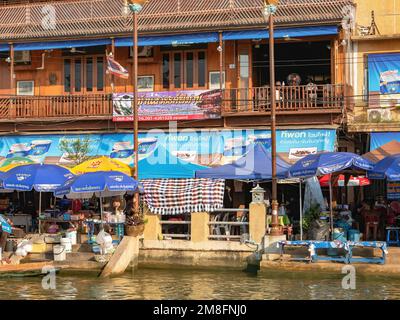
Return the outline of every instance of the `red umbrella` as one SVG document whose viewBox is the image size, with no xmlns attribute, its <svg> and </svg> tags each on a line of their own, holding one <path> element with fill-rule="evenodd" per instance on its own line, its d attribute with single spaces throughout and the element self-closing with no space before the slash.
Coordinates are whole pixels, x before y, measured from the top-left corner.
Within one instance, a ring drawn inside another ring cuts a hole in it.
<svg viewBox="0 0 400 320">
<path fill-rule="evenodd" d="M 361 176 L 355 177 L 351 176 L 347 185 L 348 186 L 366 186 L 370 185 L 370 181 L 367 177 Z M 321 187 L 329 187 L 329 181 L 330 175 L 326 175 L 322 177 L 319 180 Z M 338 181 L 339 182 L 335 184 L 335 186 L 344 187 L 345 177 L 344 175 L 340 175 Z"/>
</svg>

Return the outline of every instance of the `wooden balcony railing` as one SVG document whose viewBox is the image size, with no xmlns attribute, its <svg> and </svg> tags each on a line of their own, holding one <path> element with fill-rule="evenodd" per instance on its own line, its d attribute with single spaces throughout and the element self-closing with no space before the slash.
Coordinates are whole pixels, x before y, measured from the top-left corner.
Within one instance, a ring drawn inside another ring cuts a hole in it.
<svg viewBox="0 0 400 320">
<path fill-rule="evenodd" d="M 308 85 L 306 86 L 284 86 L 276 87 L 275 93 L 276 99 L 276 107 L 278 112 L 290 111 L 335 109 L 338 111 L 344 111 L 347 106 L 346 100 L 345 85 Z M 268 112 L 271 110 L 270 95 L 270 87 L 256 87 L 248 89 L 228 89 L 224 91 L 223 106 L 223 113 L 227 114 L 232 113 L 241 114 L 239 113 Z"/>
<path fill-rule="evenodd" d="M 90 94 L 84 95 L 44 96 L 0 96 L 0 121 L 12 121 L 37 120 L 48 121 L 71 118 L 85 120 L 99 118 L 111 118 L 113 113 L 113 103 L 111 94 Z M 290 112 L 302 112 L 306 113 L 328 110 L 337 113 L 344 113 L 352 106 L 346 98 L 345 86 L 339 85 L 318 85 L 313 87 L 305 86 L 298 86 L 294 87 L 288 86 L 276 88 L 277 112 L 284 114 Z M 222 116 L 268 113 L 271 108 L 269 86 L 260 88 L 240 89 L 227 89 L 222 92 Z"/>
<path fill-rule="evenodd" d="M 55 96 L 14 96 L 10 97 L 0 96 L 0 117 L 5 120 L 24 119 L 43 119 L 66 118 L 97 117 L 110 117 L 112 114 L 112 96 L 108 94 L 101 94 L 97 95 L 77 95 Z"/>
</svg>

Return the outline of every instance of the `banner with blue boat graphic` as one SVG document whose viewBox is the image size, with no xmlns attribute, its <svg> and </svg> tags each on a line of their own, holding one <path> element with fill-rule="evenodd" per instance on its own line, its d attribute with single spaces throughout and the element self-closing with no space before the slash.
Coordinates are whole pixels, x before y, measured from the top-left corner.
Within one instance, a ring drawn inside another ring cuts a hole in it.
<svg viewBox="0 0 400 320">
<path fill-rule="evenodd" d="M 167 152 L 157 152 L 158 159 L 151 159 L 156 167 L 158 163 L 166 163 L 162 157 L 174 157 L 186 163 L 197 164 L 203 166 L 212 167 L 233 162 L 246 154 L 250 147 L 257 142 L 263 144 L 267 149 L 271 147 L 271 136 L 269 130 L 185 130 L 174 132 L 165 132 L 158 130 L 139 133 L 139 159 L 146 159 L 155 154 L 157 147 Z M 89 139 L 89 148 L 86 153 L 88 157 L 108 156 L 128 164 L 132 166 L 134 157 L 133 150 L 133 135 L 129 133 L 106 133 L 104 134 L 76 135 L 72 134 L 66 135 L 41 135 L 19 136 L 6 136 L 0 137 L 0 166 L 9 164 L 11 159 L 26 159 L 31 162 L 60 164 L 66 166 L 74 166 L 73 157 L 60 149 L 60 142 L 72 143 L 78 139 Z M 277 152 L 282 159 L 290 163 L 294 163 L 306 155 L 321 152 L 335 151 L 336 142 L 336 130 L 324 129 L 307 129 L 303 130 L 277 130 Z"/>
<path fill-rule="evenodd" d="M 372 122 L 392 121 L 393 116 L 390 111 L 398 111 L 394 108 L 399 105 L 400 101 L 400 53 L 385 53 L 383 54 L 372 54 L 368 55 L 368 79 L 369 105 L 370 109 L 368 113 L 368 119 Z M 391 108 L 392 106 L 393 110 L 387 108 Z"/>
</svg>

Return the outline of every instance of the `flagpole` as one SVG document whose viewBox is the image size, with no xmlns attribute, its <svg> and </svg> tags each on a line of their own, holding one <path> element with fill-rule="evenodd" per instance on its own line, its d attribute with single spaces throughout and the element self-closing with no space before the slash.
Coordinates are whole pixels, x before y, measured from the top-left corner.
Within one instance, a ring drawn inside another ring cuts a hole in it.
<svg viewBox="0 0 400 320">
<path fill-rule="evenodd" d="M 115 78 L 114 74 L 111 74 L 111 84 L 112 94 L 116 93 L 115 92 Z M 113 38 L 110 40 L 112 41 L 111 44 L 111 52 L 113 59 L 115 56 L 115 39 Z"/>
</svg>

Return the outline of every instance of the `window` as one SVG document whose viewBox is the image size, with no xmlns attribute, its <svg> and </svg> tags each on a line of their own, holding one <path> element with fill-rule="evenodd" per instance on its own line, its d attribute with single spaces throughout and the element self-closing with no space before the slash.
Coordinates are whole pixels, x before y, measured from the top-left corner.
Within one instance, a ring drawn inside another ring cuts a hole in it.
<svg viewBox="0 0 400 320">
<path fill-rule="evenodd" d="M 203 50 L 187 50 L 183 51 L 173 51 L 163 54 L 162 67 L 163 83 L 163 87 L 165 90 L 184 89 L 193 89 L 206 88 L 207 84 L 207 73 L 206 52 Z"/>
<path fill-rule="evenodd" d="M 64 91 L 69 93 L 70 91 L 71 93 L 71 61 L 70 59 L 66 59 L 65 61 L 64 59 Z"/>
<path fill-rule="evenodd" d="M 218 71 L 213 71 L 209 73 L 209 89 L 213 90 L 216 89 L 220 89 L 220 72 Z M 225 86 L 225 73 L 223 70 L 222 75 L 222 87 L 224 90 Z"/>
<path fill-rule="evenodd" d="M 164 54 L 163 57 L 163 68 L 162 72 L 163 76 L 163 88 L 165 89 L 169 89 L 170 81 L 170 63 L 169 54 Z"/>
<path fill-rule="evenodd" d="M 87 58 L 86 61 L 86 89 L 88 92 L 92 92 L 93 90 L 93 79 L 94 81 L 93 74 L 93 58 Z"/>
<path fill-rule="evenodd" d="M 105 59 L 102 57 L 97 56 L 97 57 L 90 56 L 88 57 L 84 57 L 68 58 L 64 60 L 64 78 L 63 76 L 64 92 L 68 93 L 100 92 L 104 91 L 105 81 L 105 68 L 104 63 Z"/>
<path fill-rule="evenodd" d="M 75 78 L 75 92 L 81 92 L 82 84 L 82 74 L 81 59 L 76 59 L 75 62 L 75 68 L 74 72 Z"/>
<path fill-rule="evenodd" d="M 17 95 L 20 96 L 33 96 L 34 94 L 34 81 L 17 81 Z"/>
<path fill-rule="evenodd" d="M 104 61 L 103 57 L 98 57 L 97 60 L 97 91 L 103 91 L 104 89 Z"/>
<path fill-rule="evenodd" d="M 206 67 L 205 52 L 198 52 L 198 86 L 200 87 L 204 87 L 206 84 Z"/>
<path fill-rule="evenodd" d="M 138 76 L 138 91 L 141 92 L 150 92 L 154 91 L 154 76 L 152 75 L 150 76 Z"/>
<path fill-rule="evenodd" d="M 194 60 L 194 56 L 193 52 L 189 52 L 187 53 L 186 54 L 186 87 L 189 88 L 193 88 L 194 82 L 194 63 L 193 65 Z"/>
<path fill-rule="evenodd" d="M 174 87 L 177 88 L 181 88 L 181 81 L 182 83 L 181 74 L 181 53 L 175 53 L 174 56 Z"/>
</svg>

